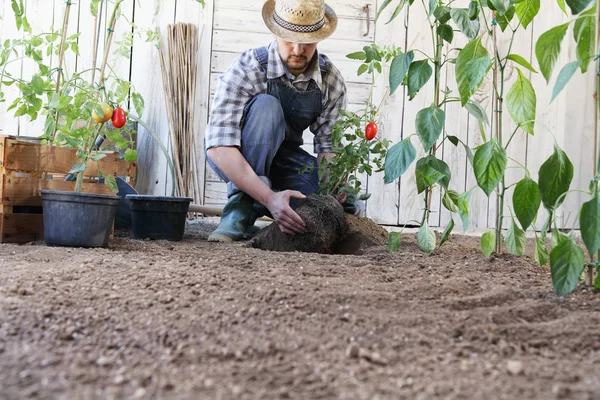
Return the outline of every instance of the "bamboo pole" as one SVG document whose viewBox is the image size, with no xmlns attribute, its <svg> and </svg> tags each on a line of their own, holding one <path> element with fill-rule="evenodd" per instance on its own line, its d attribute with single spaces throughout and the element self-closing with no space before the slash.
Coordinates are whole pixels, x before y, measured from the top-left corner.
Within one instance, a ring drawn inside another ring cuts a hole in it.
<svg viewBox="0 0 600 400">
<path fill-rule="evenodd" d="M 59 55 L 59 63 L 57 73 L 56 85 L 55 92 L 58 93 L 60 86 L 60 82 L 62 74 L 62 69 L 64 61 L 64 56 L 67 33 L 69 22 L 70 11 L 72 3 L 67 0 L 64 15 L 61 41 Z"/>
</svg>

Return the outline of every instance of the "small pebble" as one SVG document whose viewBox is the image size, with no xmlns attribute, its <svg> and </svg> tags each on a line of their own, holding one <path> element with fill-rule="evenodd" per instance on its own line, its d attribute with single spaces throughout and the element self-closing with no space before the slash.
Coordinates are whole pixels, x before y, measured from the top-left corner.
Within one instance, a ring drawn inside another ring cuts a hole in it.
<svg viewBox="0 0 600 400">
<path fill-rule="evenodd" d="M 522 362 L 521 361 L 513 360 L 508 360 L 507 363 L 506 367 L 508 371 L 511 375 L 518 375 L 522 374 L 524 370 L 524 366 Z"/>
<path fill-rule="evenodd" d="M 352 344 L 349 344 L 346 350 L 346 353 L 347 357 L 352 358 L 358 358 L 359 356 L 360 350 L 359 346 L 355 343 L 350 343 Z"/>
</svg>

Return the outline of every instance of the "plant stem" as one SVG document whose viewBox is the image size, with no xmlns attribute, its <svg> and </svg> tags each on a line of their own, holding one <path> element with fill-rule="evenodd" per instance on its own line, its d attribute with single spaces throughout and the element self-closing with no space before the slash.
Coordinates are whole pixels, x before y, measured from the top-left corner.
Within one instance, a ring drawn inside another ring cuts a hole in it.
<svg viewBox="0 0 600 400">
<path fill-rule="evenodd" d="M 441 107 L 440 100 L 440 86 L 441 82 L 440 78 L 442 65 L 442 55 L 443 39 L 435 32 L 436 24 L 430 24 L 431 32 L 434 49 L 434 99 L 433 103 L 435 107 Z M 429 186 L 425 192 L 425 206 L 422 218 L 421 225 L 423 225 L 426 221 L 429 222 L 430 213 L 433 194 L 433 186 Z M 431 155 L 435 155 L 437 151 L 437 144 L 434 144 L 429 153 Z"/>
<path fill-rule="evenodd" d="M 117 0 L 114 7 L 111 17 L 109 21 L 108 36 L 106 40 L 105 52 L 102 64 L 100 70 L 99 86 L 102 87 L 104 80 L 105 69 L 107 64 L 108 57 L 110 52 L 110 48 L 112 43 L 113 35 L 116 23 L 116 16 L 119 9 L 124 0 Z"/>
<path fill-rule="evenodd" d="M 595 155 L 595 165 L 596 167 L 595 172 L 596 180 L 595 195 L 598 195 L 598 180 L 600 176 L 600 135 L 598 125 L 599 125 L 600 111 L 600 100 L 598 97 L 600 94 L 600 59 L 596 59 L 596 81 L 595 106 L 595 145 L 596 152 Z M 596 52 L 600 52 L 600 4 L 596 4 L 596 41 L 595 46 Z M 600 261 L 600 248 L 597 254 L 597 260 Z M 593 286 L 593 279 L 592 284 Z"/>
<path fill-rule="evenodd" d="M 61 34 L 61 42 L 59 52 L 59 63 L 57 71 L 57 77 L 56 82 L 55 93 L 58 93 L 60 89 L 60 84 L 62 73 L 62 68 L 64 61 L 65 46 L 67 35 L 67 31 L 69 22 L 69 18 L 71 6 L 71 2 L 66 2 L 66 5 L 63 20 L 63 26 Z M 54 113 L 54 120 L 55 120 L 53 128 L 49 138 L 49 144 L 53 145 L 58 125 L 58 116 L 59 112 L 57 109 Z"/>
<path fill-rule="evenodd" d="M 95 142 L 95 138 L 97 137 L 104 125 L 104 123 L 100 123 L 102 124 L 98 124 L 98 128 L 96 130 L 94 135 L 89 137 L 84 149 L 85 156 L 81 159 L 82 163 L 87 165 L 87 163 Z M 81 192 L 82 190 L 83 181 L 85 169 L 77 173 L 76 183 L 74 192 Z"/>
<path fill-rule="evenodd" d="M 57 77 L 56 86 L 56 92 L 59 91 L 61 75 L 62 75 L 62 67 L 64 62 L 65 42 L 66 44 L 67 31 L 69 22 L 69 18 L 71 6 L 71 2 L 67 0 L 66 4 L 63 21 L 62 35 L 60 48 L 59 55 L 59 61 Z"/>
</svg>

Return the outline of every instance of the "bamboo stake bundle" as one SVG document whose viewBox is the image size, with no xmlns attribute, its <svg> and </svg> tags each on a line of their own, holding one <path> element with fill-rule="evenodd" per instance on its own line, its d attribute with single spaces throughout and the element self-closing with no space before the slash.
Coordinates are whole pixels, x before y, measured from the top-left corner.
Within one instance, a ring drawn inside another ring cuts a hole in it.
<svg viewBox="0 0 600 400">
<path fill-rule="evenodd" d="M 167 55 L 165 56 L 163 48 L 160 52 L 160 60 L 164 91 L 170 131 L 171 150 L 176 172 L 176 181 L 174 187 L 176 195 L 192 197 L 199 202 L 201 183 L 198 179 L 194 117 L 199 40 L 197 28 L 192 24 L 178 23 L 174 25 L 168 25 L 167 42 Z"/>
</svg>

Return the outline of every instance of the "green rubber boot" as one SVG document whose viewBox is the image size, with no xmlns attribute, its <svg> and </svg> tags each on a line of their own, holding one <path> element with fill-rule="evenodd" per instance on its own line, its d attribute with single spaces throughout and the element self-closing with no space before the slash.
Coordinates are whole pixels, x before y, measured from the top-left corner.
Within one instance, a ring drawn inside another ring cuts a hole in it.
<svg viewBox="0 0 600 400">
<path fill-rule="evenodd" d="M 254 225 L 257 219 L 263 216 L 268 215 L 270 218 L 270 214 L 266 207 L 261 204 L 257 202 L 254 202 L 252 212 L 249 221 L 248 227 L 246 233 L 250 236 L 254 235 L 259 232 L 261 228 Z"/>
<path fill-rule="evenodd" d="M 229 242 L 238 241 L 246 238 L 246 231 L 250 225 L 251 213 L 252 215 L 254 201 L 250 196 L 242 192 L 238 192 L 230 197 L 224 208 L 219 225 L 216 230 L 209 234 L 208 241 L 217 242 Z"/>
</svg>

